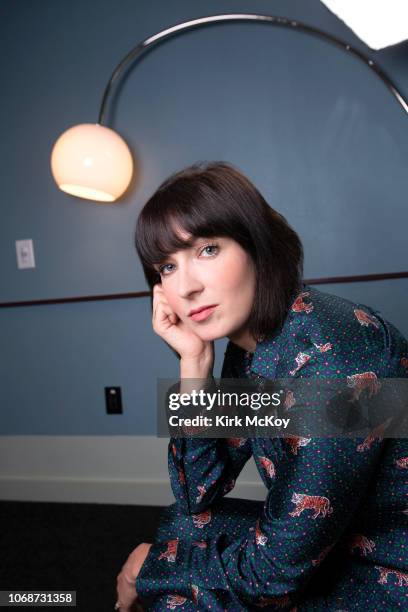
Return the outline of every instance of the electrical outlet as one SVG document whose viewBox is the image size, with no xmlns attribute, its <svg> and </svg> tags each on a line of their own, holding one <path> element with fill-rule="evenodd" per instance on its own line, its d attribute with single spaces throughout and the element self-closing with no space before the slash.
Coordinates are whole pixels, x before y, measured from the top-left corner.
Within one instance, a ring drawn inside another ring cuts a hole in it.
<svg viewBox="0 0 408 612">
<path fill-rule="evenodd" d="M 121 391 L 121 387 L 105 387 L 105 392 L 106 410 L 107 414 L 122 414 L 123 412 L 122 408 Z"/>
<path fill-rule="evenodd" d="M 35 268 L 34 251 L 33 246 L 33 242 L 30 238 L 25 240 L 17 240 L 15 243 L 16 247 L 17 261 L 18 268 L 21 269 Z"/>
</svg>

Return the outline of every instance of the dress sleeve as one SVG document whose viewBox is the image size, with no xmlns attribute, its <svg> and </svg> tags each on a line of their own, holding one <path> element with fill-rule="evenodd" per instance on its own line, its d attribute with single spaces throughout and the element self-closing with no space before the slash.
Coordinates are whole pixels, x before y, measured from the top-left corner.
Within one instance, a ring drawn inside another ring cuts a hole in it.
<svg viewBox="0 0 408 612">
<path fill-rule="evenodd" d="M 252 453 L 250 440 L 245 438 L 201 438 L 187 437 L 181 438 L 171 437 L 168 446 L 168 466 L 171 485 L 176 502 L 184 513 L 190 514 L 199 513 L 203 511 L 234 488 L 236 480 Z M 229 378 L 233 376 L 232 364 L 230 354 L 227 348 L 220 378 Z"/>
<path fill-rule="evenodd" d="M 172 488 L 176 501 L 184 512 L 188 514 L 199 513 L 203 511 L 234 488 L 236 480 L 252 453 L 249 440 L 244 438 L 171 438 L 169 443 L 168 460 L 169 474 Z"/>
</svg>

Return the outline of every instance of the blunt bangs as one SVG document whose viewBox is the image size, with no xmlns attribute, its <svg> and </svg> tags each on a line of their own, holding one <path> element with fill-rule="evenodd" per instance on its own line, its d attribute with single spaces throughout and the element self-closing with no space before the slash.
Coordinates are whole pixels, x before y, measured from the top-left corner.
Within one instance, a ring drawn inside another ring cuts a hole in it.
<svg viewBox="0 0 408 612">
<path fill-rule="evenodd" d="M 219 202 L 212 198 L 203 198 L 198 194 L 191 194 L 190 198 L 185 198 L 184 194 L 171 193 L 166 195 L 166 202 L 164 207 L 159 196 L 155 202 L 151 203 L 150 209 L 145 210 L 138 226 L 137 233 L 137 244 L 144 261 L 148 265 L 156 264 L 161 262 L 172 253 L 180 249 L 191 247 L 197 237 L 205 237 L 227 235 L 231 233 Z M 185 233 L 187 237 L 180 235 Z"/>
</svg>

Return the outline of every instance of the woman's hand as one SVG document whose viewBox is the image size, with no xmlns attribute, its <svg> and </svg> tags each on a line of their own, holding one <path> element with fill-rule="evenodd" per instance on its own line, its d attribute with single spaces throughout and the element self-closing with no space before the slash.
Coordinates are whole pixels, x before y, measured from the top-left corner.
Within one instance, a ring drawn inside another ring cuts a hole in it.
<svg viewBox="0 0 408 612">
<path fill-rule="evenodd" d="M 214 345 L 212 341 L 203 341 L 185 322 L 181 321 L 177 315 L 171 308 L 165 296 L 162 288 L 160 284 L 156 284 L 153 289 L 153 310 L 152 323 L 154 331 L 168 343 L 180 356 L 182 362 L 194 366 L 201 364 L 204 369 L 212 369 L 214 357 Z"/>
<path fill-rule="evenodd" d="M 121 612 L 142 612 L 142 609 L 138 602 L 138 596 L 135 585 L 136 579 L 145 560 L 150 550 L 151 544 L 146 543 L 142 543 L 133 550 L 126 561 L 117 577 L 117 597 L 119 608 L 116 608 Z"/>
</svg>

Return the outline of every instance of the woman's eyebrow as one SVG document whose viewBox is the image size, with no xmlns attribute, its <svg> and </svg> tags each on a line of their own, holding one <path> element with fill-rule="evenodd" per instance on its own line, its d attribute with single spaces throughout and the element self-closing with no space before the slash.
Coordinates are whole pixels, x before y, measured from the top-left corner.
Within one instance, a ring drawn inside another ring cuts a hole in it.
<svg viewBox="0 0 408 612">
<path fill-rule="evenodd" d="M 204 236 L 200 237 L 194 237 L 190 243 L 191 239 L 187 241 L 184 242 L 184 246 L 180 249 L 177 249 L 177 250 L 170 253 L 165 254 L 159 261 L 155 262 L 152 264 L 155 268 L 160 265 L 174 254 L 178 250 L 187 250 L 195 248 L 200 242 L 207 241 L 209 240 L 209 238 Z"/>
</svg>

